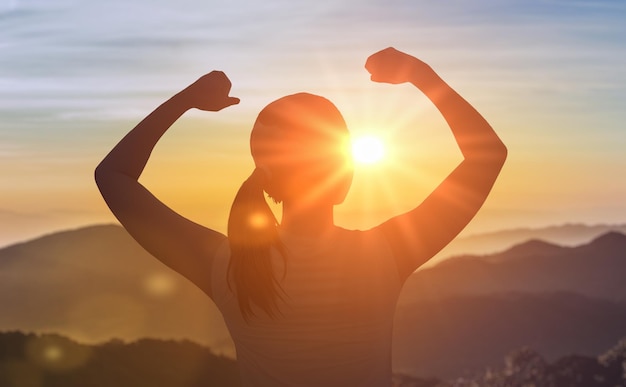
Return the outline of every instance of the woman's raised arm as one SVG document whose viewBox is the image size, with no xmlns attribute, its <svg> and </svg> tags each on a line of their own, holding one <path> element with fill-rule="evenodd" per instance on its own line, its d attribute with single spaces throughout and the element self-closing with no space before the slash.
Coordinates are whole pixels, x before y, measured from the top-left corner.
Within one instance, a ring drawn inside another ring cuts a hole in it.
<svg viewBox="0 0 626 387">
<path fill-rule="evenodd" d="M 485 119 L 465 100 L 449 86 L 426 63 L 390 47 L 372 55 L 367 61 L 366 68 L 370 73 L 372 81 L 396 84 L 409 82 L 418 88 L 433 102 L 447 122 L 463 155 L 464 159 L 426 199 L 415 209 L 386 221 L 376 228 L 382 231 L 390 243 L 397 259 L 399 270 L 404 279 L 448 244 L 469 222 L 481 207 L 490 191 L 503 165 L 507 155 L 507 149 Z"/>
<path fill-rule="evenodd" d="M 95 169 L 95 179 L 103 198 L 115 216 L 135 240 L 150 253 L 165 264 L 190 280 L 208 294 L 210 290 L 209 278 L 210 260 L 215 250 L 226 237 L 222 234 L 199 225 L 179 215 L 160 201 L 138 182 L 140 176 L 156 143 L 175 121 L 191 108 L 196 108 L 207 111 L 218 111 L 226 107 L 239 103 L 238 99 L 229 96 L 231 83 L 223 72 L 214 71 L 205 75 L 161 105 L 145 118 L 116 145 Z"/>
</svg>

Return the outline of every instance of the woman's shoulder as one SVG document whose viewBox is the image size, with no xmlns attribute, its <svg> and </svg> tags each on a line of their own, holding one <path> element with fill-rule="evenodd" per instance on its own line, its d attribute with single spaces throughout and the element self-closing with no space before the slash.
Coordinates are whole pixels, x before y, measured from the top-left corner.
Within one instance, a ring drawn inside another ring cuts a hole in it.
<svg viewBox="0 0 626 387">
<path fill-rule="evenodd" d="M 369 229 L 365 230 L 357 229 L 348 229 L 340 227 L 337 227 L 338 233 L 342 238 L 349 239 L 357 243 L 365 245 L 369 245 L 373 244 L 382 243 L 386 244 L 384 236 L 378 229 Z"/>
</svg>

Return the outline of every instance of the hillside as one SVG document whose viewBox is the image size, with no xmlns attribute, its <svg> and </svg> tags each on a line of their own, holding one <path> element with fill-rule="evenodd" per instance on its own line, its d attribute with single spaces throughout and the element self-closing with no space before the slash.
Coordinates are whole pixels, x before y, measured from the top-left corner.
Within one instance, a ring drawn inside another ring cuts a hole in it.
<svg viewBox="0 0 626 387">
<path fill-rule="evenodd" d="M 565 355 L 592 355 L 600 353 L 626 335 L 626 304 L 587 298 L 579 295 L 563 293 L 533 295 L 512 293 L 499 295 L 471 296 L 462 296 L 420 301 L 407 305 L 399 306 L 396 315 L 393 347 L 394 371 L 423 376 L 435 376 L 446 379 L 476 372 L 495 364 L 514 348 L 529 347 L 543 353 L 549 361 Z"/>
<path fill-rule="evenodd" d="M 57 233 L 0 250 L 0 310 L 11 312 L 0 314 L 0 330 L 20 329 L 39 332 L 57 332 L 88 342 L 106 341 L 114 337 L 126 340 L 134 340 L 143 337 L 155 337 L 179 339 L 192 339 L 215 349 L 233 355 L 233 347 L 221 316 L 208 297 L 196 287 L 145 252 L 121 227 L 111 225 L 91 227 Z"/>
<path fill-rule="evenodd" d="M 452 258 L 436 266 L 420 270 L 411 277 L 405 285 L 401 304 L 424 298 L 443 297 L 451 295 L 488 294 L 514 291 L 535 293 L 548 292 L 572 292 L 592 297 L 619 301 L 626 299 L 626 235 L 615 232 L 610 232 L 596 238 L 589 243 L 573 247 L 563 247 L 541 241 L 533 240 L 512 247 L 502 252 L 484 256 L 466 255 Z"/>
<path fill-rule="evenodd" d="M 405 287 L 398 309 L 394 334 L 394 369 L 399 372 L 427 377 L 449 378 L 492 364 L 513 349 L 528 345 L 535 347 L 551 359 L 572 353 L 589 354 L 597 353 L 626 334 L 625 277 L 626 236 L 619 233 L 608 233 L 586 244 L 573 247 L 563 247 L 540 241 L 529 241 L 492 255 L 459 257 L 414 274 Z M 169 339 L 189 339 L 210 347 L 217 353 L 234 356 L 232 341 L 218 311 L 202 292 L 143 251 L 123 229 L 117 226 L 95 226 L 50 235 L 0 250 L 0 330 L 18 330 L 60 333 L 87 343 L 103 342 L 115 338 L 131 341 L 146 337 Z"/>
<path fill-rule="evenodd" d="M 85 345 L 56 334 L 37 335 L 18 332 L 0 332 L 0 386 L 80 387 L 199 387 L 204 386 L 235 387 L 240 385 L 236 363 L 231 359 L 216 355 L 208 348 L 186 341 L 168 341 L 148 339 L 125 343 L 118 340 L 96 345 Z M 626 338 L 597 354 L 587 356 L 571 355 L 548 361 L 538 352 L 530 348 L 521 348 L 510 352 L 502 359 L 491 365 L 488 372 L 481 372 L 463 378 L 453 377 L 447 382 L 433 378 L 423 379 L 400 374 L 392 375 L 392 387 L 463 387 L 467 386 L 496 387 L 520 387 L 532 385 L 546 387 L 613 387 L 624 384 L 626 377 L 623 372 L 623 363 L 626 359 Z"/>
<path fill-rule="evenodd" d="M 535 228 L 524 228 L 501 230 L 499 231 L 462 236 L 451 242 L 438 256 L 444 258 L 452 256 L 467 254 L 492 254 L 503 250 L 515 245 L 531 240 L 540 240 L 563 246 L 574 246 L 587 243 L 603 234 L 614 231 L 626 234 L 626 224 L 607 225 L 603 224 L 594 225 L 578 224 L 565 224 L 563 225 Z"/>
<path fill-rule="evenodd" d="M 241 386 L 236 363 L 231 359 L 217 355 L 207 348 L 188 341 L 168 341 L 147 339 L 126 343 L 119 341 L 112 341 L 96 345 L 81 344 L 58 334 L 37 335 L 18 332 L 0 332 L 0 386 L 7 387 L 37 386 L 44 387 L 195 387 L 208 386 L 234 387 Z"/>
</svg>

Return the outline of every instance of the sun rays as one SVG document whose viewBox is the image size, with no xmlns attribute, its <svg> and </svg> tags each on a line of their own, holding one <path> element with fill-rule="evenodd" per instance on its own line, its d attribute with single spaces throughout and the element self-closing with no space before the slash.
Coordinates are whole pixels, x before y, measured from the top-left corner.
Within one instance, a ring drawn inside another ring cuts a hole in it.
<svg viewBox="0 0 626 387">
<path fill-rule="evenodd" d="M 352 141 L 352 145 L 351 149 L 355 162 L 368 165 L 371 164 L 375 164 L 383 160 L 385 153 L 385 145 L 379 137 L 372 135 L 365 135 L 356 138 Z"/>
</svg>

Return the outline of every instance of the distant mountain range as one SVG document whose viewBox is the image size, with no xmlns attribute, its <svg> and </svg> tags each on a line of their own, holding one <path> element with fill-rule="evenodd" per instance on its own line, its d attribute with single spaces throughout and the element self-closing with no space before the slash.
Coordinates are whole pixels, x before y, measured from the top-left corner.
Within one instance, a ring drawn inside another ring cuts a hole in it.
<svg viewBox="0 0 626 387">
<path fill-rule="evenodd" d="M 463 254 L 485 254 L 498 252 L 517 244 L 531 240 L 540 240 L 564 246 L 573 246 L 587 243 L 599 236 L 608 232 L 614 231 L 626 234 L 626 224 L 607 225 L 603 224 L 592 225 L 580 224 L 566 224 L 539 228 L 526 228 L 510 229 L 486 233 L 482 233 L 458 238 L 451 242 L 438 256 L 443 258 Z"/>
<path fill-rule="evenodd" d="M 507 292 L 569 292 L 582 294 L 588 297 L 619 301 L 626 301 L 626 235 L 616 232 L 609 232 L 585 244 L 574 247 L 563 247 L 538 240 L 531 240 L 512 247 L 502 252 L 488 255 L 465 255 L 451 258 L 431 268 L 425 268 L 415 273 L 406 283 L 401 303 L 410 302 L 417 299 L 438 298 L 453 295 L 489 294 Z"/>
<path fill-rule="evenodd" d="M 531 240 L 514 246 L 502 252 L 488 255 L 463 255 L 449 259 L 433 267 L 419 270 L 405 284 L 396 315 L 394 350 L 394 368 L 400 371 L 427 376 L 432 375 L 445 376 L 478 369 L 499 359 L 512 348 L 529 346 L 543 353 L 550 359 L 567 354 L 595 354 L 604 350 L 621 337 L 626 337 L 626 235 L 616 232 L 608 232 L 585 244 L 573 247 L 564 247 L 539 240 Z"/>
<path fill-rule="evenodd" d="M 550 358 L 575 352 L 592 356 L 608 348 L 626 333 L 626 236 L 617 232 L 609 232 L 587 243 L 574 247 L 564 247 L 537 240 L 527 241 L 496 254 L 458 256 L 433 267 L 420 270 L 407 282 L 398 309 L 394 339 L 394 367 L 396 371 L 426 377 L 448 378 L 492 364 L 513 349 L 530 344 Z M 234 355 L 232 342 L 219 312 L 200 290 L 150 256 L 120 226 L 104 225 L 62 232 L 0 249 L 0 329 L 60 333 L 83 342 L 93 343 L 116 338 L 134 340 L 143 337 L 189 339 L 208 346 L 216 353 Z"/>
<path fill-rule="evenodd" d="M 142 249 L 123 228 L 113 225 L 103 225 L 51 234 L 25 243 L 13 245 L 0 250 L 0 330 L 15 329 L 61 333 L 87 343 L 103 341 L 116 337 L 127 341 L 143 337 L 188 338 L 209 346 L 217 353 L 233 354 L 233 346 L 220 313 L 207 296 L 192 284 L 162 264 Z"/>
<path fill-rule="evenodd" d="M 626 302 L 615 302 L 590 298 L 570 293 L 532 294 L 513 293 L 478 296 L 460 296 L 418 301 L 411 304 L 398 306 L 396 315 L 393 348 L 394 371 L 426 377 L 435 376 L 446 379 L 456 376 L 470 375 L 483 370 L 488 366 L 497 366 L 505 355 L 515 348 L 529 347 L 542 353 L 550 362 L 561 356 L 573 354 L 595 356 L 606 351 L 621 338 L 626 337 Z"/>
</svg>

